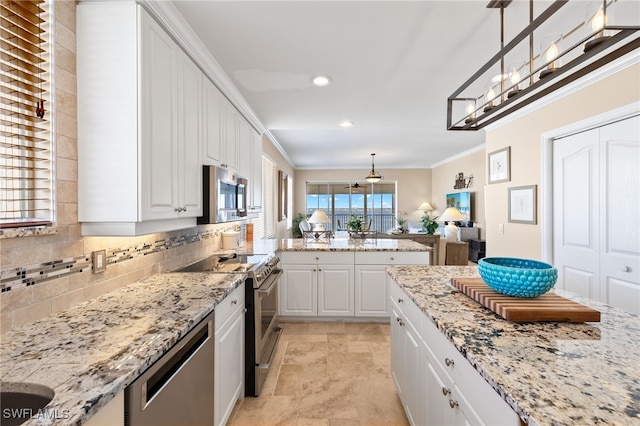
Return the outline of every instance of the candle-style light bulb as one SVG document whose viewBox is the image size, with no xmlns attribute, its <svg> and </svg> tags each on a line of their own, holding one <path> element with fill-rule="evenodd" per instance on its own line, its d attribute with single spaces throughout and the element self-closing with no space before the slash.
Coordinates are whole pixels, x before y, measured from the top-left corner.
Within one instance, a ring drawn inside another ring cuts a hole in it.
<svg viewBox="0 0 640 426">
<path fill-rule="evenodd" d="M 591 49 L 605 42 L 610 39 L 610 36 L 605 36 L 604 32 L 607 22 L 607 18 L 602 7 L 599 7 L 597 11 L 590 18 L 586 24 L 590 24 L 591 29 L 595 33 L 593 38 L 586 43 L 584 47 L 584 53 Z"/>
<path fill-rule="evenodd" d="M 591 27 L 594 32 L 600 32 L 604 27 L 606 23 L 605 15 L 603 10 L 601 6 L 591 19 Z"/>
<path fill-rule="evenodd" d="M 508 92 L 507 97 L 509 98 L 515 95 L 520 91 L 519 84 L 521 81 L 521 77 L 519 72 L 514 66 L 511 70 L 509 77 L 512 87 L 512 89 Z"/>
<path fill-rule="evenodd" d="M 545 57 L 548 62 L 550 67 L 553 67 L 553 62 L 558 56 L 558 49 L 555 43 L 553 41 L 550 46 L 547 49 L 545 53 Z"/>
<path fill-rule="evenodd" d="M 494 100 L 496 96 L 495 92 L 491 86 L 490 86 L 486 92 L 485 94 L 485 98 L 487 102 L 487 103 L 483 111 L 486 112 L 493 108 L 494 104 Z"/>
<path fill-rule="evenodd" d="M 465 120 L 465 124 L 469 123 L 475 119 L 475 103 L 471 101 L 468 101 L 466 105 L 466 109 L 465 107 L 467 117 Z"/>
</svg>

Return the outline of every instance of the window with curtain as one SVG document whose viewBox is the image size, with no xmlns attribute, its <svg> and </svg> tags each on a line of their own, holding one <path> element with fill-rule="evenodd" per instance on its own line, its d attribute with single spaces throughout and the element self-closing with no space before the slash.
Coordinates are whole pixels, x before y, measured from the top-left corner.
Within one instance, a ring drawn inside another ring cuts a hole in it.
<svg viewBox="0 0 640 426">
<path fill-rule="evenodd" d="M 43 0 L 31 0 L 9 1 L 3 0 L 0 5 L 0 29 L 1 35 L 0 58 L 0 99 L 0 227 L 8 228 L 49 225 L 53 222 L 52 163 L 52 147 L 50 126 L 51 108 L 50 86 L 51 62 L 50 2 Z"/>
<path fill-rule="evenodd" d="M 335 230 L 345 229 L 352 214 L 358 216 L 369 229 L 379 232 L 385 232 L 389 229 L 395 227 L 396 207 L 396 182 L 389 182 L 373 184 L 362 182 L 307 182 L 306 189 L 306 213 L 311 214 L 318 209 L 324 210 L 331 220 L 330 229 Z"/>
</svg>

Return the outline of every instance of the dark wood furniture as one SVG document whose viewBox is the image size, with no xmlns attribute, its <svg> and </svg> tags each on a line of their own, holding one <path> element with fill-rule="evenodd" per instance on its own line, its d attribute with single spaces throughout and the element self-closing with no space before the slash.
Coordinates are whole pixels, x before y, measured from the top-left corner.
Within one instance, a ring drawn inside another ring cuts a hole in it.
<svg viewBox="0 0 640 426">
<path fill-rule="evenodd" d="M 422 244 L 426 245 L 434 249 L 432 250 L 430 257 L 430 265 L 439 265 L 440 239 L 441 235 L 416 234 L 402 233 L 404 234 L 391 235 L 384 233 L 378 233 L 376 238 L 393 239 L 409 239 Z"/>
</svg>

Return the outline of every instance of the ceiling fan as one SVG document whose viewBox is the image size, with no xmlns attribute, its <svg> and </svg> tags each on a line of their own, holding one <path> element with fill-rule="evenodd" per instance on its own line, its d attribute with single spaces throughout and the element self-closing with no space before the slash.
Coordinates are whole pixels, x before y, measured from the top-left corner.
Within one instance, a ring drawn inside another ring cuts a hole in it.
<svg viewBox="0 0 640 426">
<path fill-rule="evenodd" d="M 357 189 L 363 186 L 361 185 L 360 184 L 356 182 L 355 184 L 348 186 L 343 187 L 346 189 L 350 188 Z"/>
</svg>

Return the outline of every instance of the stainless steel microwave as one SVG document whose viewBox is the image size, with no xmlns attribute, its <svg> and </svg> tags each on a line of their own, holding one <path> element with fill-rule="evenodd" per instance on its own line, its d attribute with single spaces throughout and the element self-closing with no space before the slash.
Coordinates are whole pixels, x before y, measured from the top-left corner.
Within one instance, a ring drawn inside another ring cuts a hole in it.
<svg viewBox="0 0 640 426">
<path fill-rule="evenodd" d="M 199 217 L 197 221 L 198 224 L 207 224 L 220 223 L 240 220 L 247 215 L 247 179 L 230 170 L 215 166 L 203 165 L 203 216 Z"/>
</svg>

